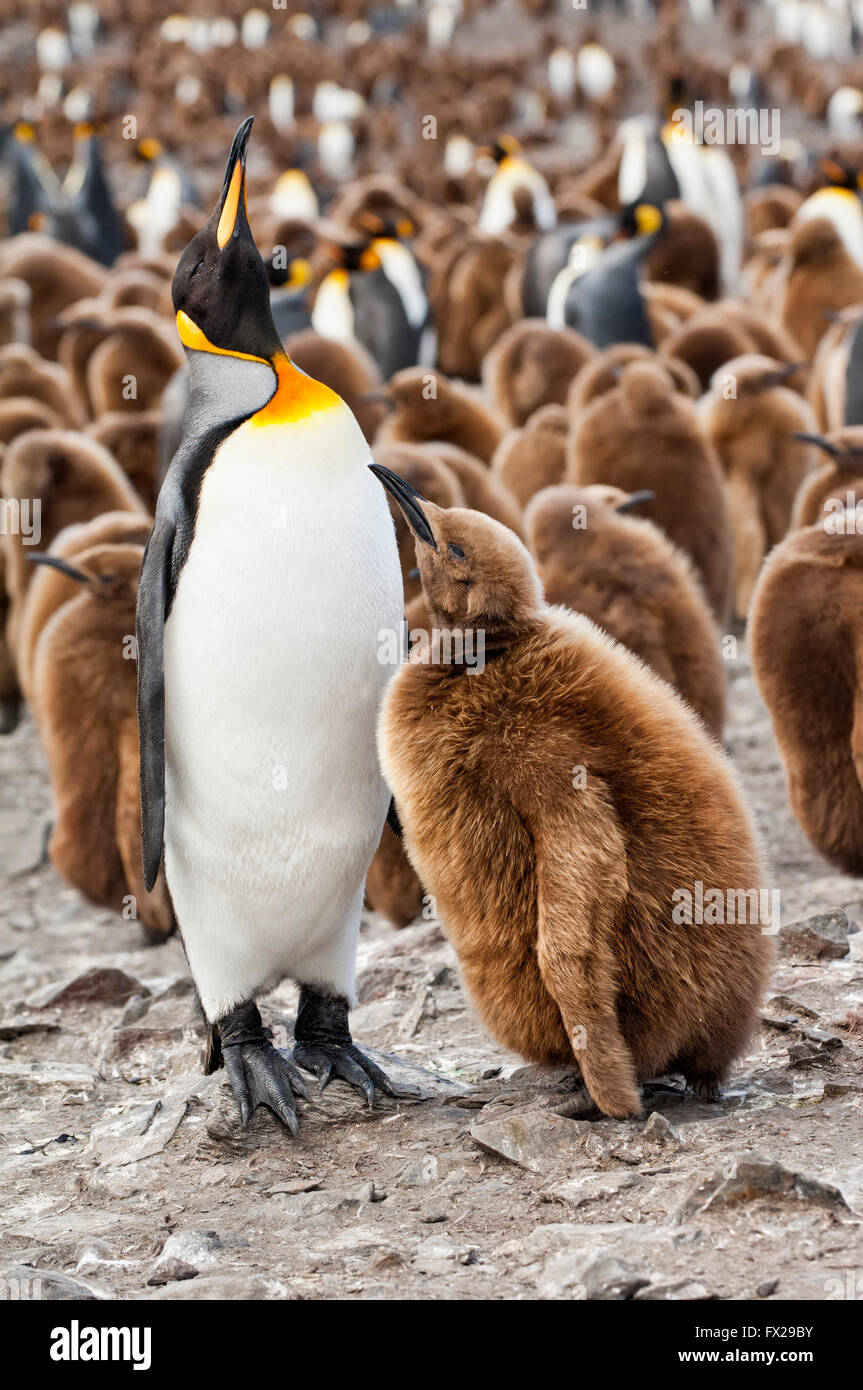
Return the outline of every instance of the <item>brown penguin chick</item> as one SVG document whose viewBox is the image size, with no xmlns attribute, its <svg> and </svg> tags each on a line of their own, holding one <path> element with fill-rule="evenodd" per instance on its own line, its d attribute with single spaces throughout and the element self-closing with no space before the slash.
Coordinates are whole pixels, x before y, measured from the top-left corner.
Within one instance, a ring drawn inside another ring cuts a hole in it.
<svg viewBox="0 0 863 1390">
<path fill-rule="evenodd" d="M 582 615 L 547 607 L 529 553 L 511 532 L 478 513 L 424 508 L 405 492 L 405 504 L 419 529 L 418 561 L 437 645 L 417 648 L 392 678 L 382 704 L 378 737 L 383 773 L 395 796 L 407 851 L 457 952 L 466 986 L 486 1026 L 501 1042 L 535 1063 L 577 1064 L 592 1100 L 609 1116 L 624 1117 L 640 1113 L 639 1080 L 675 1070 L 703 1097 L 714 1097 L 751 1032 L 771 957 L 769 938 L 743 907 L 764 887 L 764 871 L 755 829 L 730 766 L 699 720 L 672 689 Z M 686 925 L 687 895 L 700 891 L 714 903 L 741 905 L 721 913 L 723 924 Z M 469 636 L 484 633 L 483 663 L 467 664 Z M 463 647 L 446 650 L 444 629 L 462 634 Z"/>
<path fill-rule="evenodd" d="M 96 546 L 80 555 L 66 573 L 79 576 L 79 594 L 57 609 L 42 631 L 35 653 L 34 688 L 40 735 L 50 769 L 55 819 L 48 847 L 55 868 L 91 901 L 137 917 L 157 939 L 170 934 L 175 923 L 163 875 L 148 895 L 143 883 L 134 646 L 136 592 L 143 547 L 128 544 Z"/>
<path fill-rule="evenodd" d="M 824 522 L 790 534 L 768 557 L 753 594 L 749 623 L 750 649 L 754 676 L 772 718 L 774 734 L 785 765 L 791 808 L 810 841 L 822 855 L 845 872 L 863 874 L 863 699 L 859 673 L 863 650 L 863 536 L 856 529 L 860 514 L 851 511 L 829 532 Z"/>
<path fill-rule="evenodd" d="M 108 449 L 130 481 L 135 490 L 150 510 L 154 511 L 160 484 L 157 466 L 159 429 L 162 416 L 158 409 L 144 412 L 131 413 L 120 411 L 109 412 L 88 426 L 85 433 Z"/>
<path fill-rule="evenodd" d="M 729 360 L 717 372 L 709 393 L 702 398 L 699 410 L 703 431 L 719 457 L 728 485 L 728 498 L 733 534 L 733 614 L 739 621 L 745 619 L 755 581 L 766 553 L 783 538 L 790 526 L 793 502 L 800 484 L 816 464 L 814 446 L 798 435 L 813 433 L 816 424 L 810 405 L 786 385 L 796 364 L 782 364 L 763 356 L 753 354 Z"/>
<path fill-rule="evenodd" d="M 68 427 L 83 427 L 85 417 L 78 402 L 72 381 L 65 369 L 57 363 L 44 361 L 35 350 L 23 344 L 14 344 L 0 349 L 0 400 L 25 397 L 46 407 Z"/>
<path fill-rule="evenodd" d="M 537 493 L 524 515 L 527 537 L 548 604 L 561 604 L 588 617 L 645 662 L 674 687 L 703 720 L 710 733 L 721 739 L 725 715 L 725 681 L 716 627 L 699 580 L 687 556 L 655 526 L 632 511 L 651 495 L 628 495 L 615 488 L 595 485 L 582 489 L 566 484 Z"/>
<path fill-rule="evenodd" d="M 0 347 L 13 343 L 30 343 L 30 315 L 32 298 L 29 285 L 24 281 L 14 276 L 0 280 Z"/>
<path fill-rule="evenodd" d="M 569 414 L 565 406 L 551 404 L 542 407 L 532 415 L 521 429 L 513 429 L 504 436 L 494 454 L 490 470 L 506 487 L 520 505 L 524 508 L 532 496 L 542 488 L 559 483 L 563 480 L 566 466 L 566 439 L 569 427 Z"/>
<path fill-rule="evenodd" d="M 104 286 L 108 272 L 84 254 L 47 236 L 36 233 L 26 233 L 0 243 L 0 277 L 16 277 L 28 285 L 31 297 L 31 323 L 30 342 L 36 351 L 45 358 L 54 358 L 62 329 L 57 319 L 61 312 L 78 298 L 98 295 Z"/>
<path fill-rule="evenodd" d="M 464 506 L 483 512 L 506 526 L 522 539 L 524 534 L 521 507 L 504 483 L 484 464 L 465 450 L 448 442 L 433 441 L 423 447 L 444 463 L 457 478 L 464 498 Z"/>
<path fill-rule="evenodd" d="M 28 396 L 11 396 L 0 400 L 0 444 L 6 445 L 19 435 L 33 429 L 62 428 L 65 421 L 47 405 Z"/>
<path fill-rule="evenodd" d="M 677 390 L 696 399 L 701 393 L 700 382 L 691 367 L 675 358 L 664 356 L 660 359 L 650 348 L 637 344 L 614 344 L 596 355 L 584 366 L 571 386 L 567 400 L 567 408 L 571 417 L 575 418 L 592 401 L 618 384 L 623 367 L 634 361 L 652 361 L 663 367 Z"/>
<path fill-rule="evenodd" d="M 744 207 L 747 237 L 751 239 L 775 228 L 784 228 L 790 225 L 793 218 L 803 201 L 803 195 L 796 189 L 790 186 L 781 184 L 771 184 L 751 189 L 744 194 Z"/>
<path fill-rule="evenodd" d="M 429 284 L 429 296 L 438 337 L 437 360 L 442 370 L 450 375 L 472 380 L 479 379 L 483 359 L 505 330 L 521 316 L 518 288 L 509 278 L 512 273 L 518 279 L 521 273 L 521 253 L 504 238 L 480 236 L 474 233 L 456 240 L 441 257 Z"/>
<path fill-rule="evenodd" d="M 32 566 L 33 572 L 23 601 L 17 645 L 17 664 L 21 690 L 39 721 L 33 695 L 33 676 L 36 648 L 43 629 L 56 610 L 80 593 L 80 582 L 47 562 Z M 143 514 L 129 511 L 111 511 L 101 513 L 90 521 L 72 524 L 60 532 L 43 554 L 74 563 L 80 555 L 94 548 L 109 545 L 134 545 L 142 547 L 146 544 L 152 524 L 152 518 Z"/>
<path fill-rule="evenodd" d="M 481 376 L 486 394 L 499 413 L 512 425 L 521 426 L 540 407 L 548 403 L 564 404 L 572 381 L 586 361 L 594 356 L 594 349 L 587 339 L 570 329 L 554 330 L 542 319 L 524 319 L 505 332 L 484 359 Z"/>
<path fill-rule="evenodd" d="M 313 378 L 324 383 L 341 396 L 357 418 L 366 440 L 371 443 L 384 416 L 384 406 L 377 396 L 381 386 L 381 375 L 371 355 L 356 341 L 350 345 L 323 338 L 309 328 L 289 336 L 285 342 L 286 349 L 296 366 Z"/>
<path fill-rule="evenodd" d="M 769 313 L 775 313 L 775 307 L 783 292 L 785 280 L 785 267 L 791 240 L 790 227 L 765 232 L 753 239 L 752 245 L 748 248 L 741 275 L 741 288 L 747 300 L 757 307 Z"/>
<path fill-rule="evenodd" d="M 772 358 L 781 363 L 795 363 L 798 369 L 789 376 L 787 383 L 790 389 L 804 391 L 807 380 L 806 364 L 800 361 L 798 346 L 779 325 L 769 319 L 768 314 L 742 299 L 726 298 L 715 306 L 716 311 L 722 313 L 726 320 L 743 331 L 752 340 L 754 352 Z"/>
<path fill-rule="evenodd" d="M 90 355 L 86 373 L 87 389 L 95 418 L 112 411 L 145 412 L 157 408 L 166 384 L 185 360 L 173 324 L 145 308 L 127 307 L 111 310 L 102 316 L 100 322 L 108 331 Z"/>
<path fill-rule="evenodd" d="M 103 512 L 117 510 L 146 513 L 144 504 L 112 456 L 103 446 L 79 432 L 60 430 L 37 430 L 18 437 L 6 450 L 0 470 L 0 495 L 19 506 L 23 517 L 25 507 L 39 504 L 39 538 L 35 545 L 22 528 L 4 537 L 7 555 L 6 582 L 11 604 L 6 635 L 11 651 L 15 656 L 23 602 L 33 571 L 26 557 L 37 547 L 47 550 L 56 535 L 68 525 L 89 520 Z"/>
<path fill-rule="evenodd" d="M 730 596 L 732 536 L 725 481 L 718 458 L 702 434 L 694 402 L 675 391 L 665 370 L 655 361 L 634 362 L 624 368 L 617 387 L 595 400 L 578 416 L 568 440 L 567 480 L 581 486 L 604 482 L 630 493 L 650 489 L 656 496 L 642 511 L 690 556 L 701 578 L 711 607 L 721 625 L 727 619 Z"/>
<path fill-rule="evenodd" d="M 695 314 L 704 311 L 707 302 L 692 291 L 678 285 L 648 281 L 644 281 L 641 286 L 642 297 L 645 301 L 649 312 L 656 306 L 665 314 L 672 323 L 675 330 Z"/>
<path fill-rule="evenodd" d="M 795 530 L 825 522 L 826 518 L 844 512 L 846 508 L 855 509 L 858 499 L 863 499 L 863 426 L 848 426 L 824 435 L 811 435 L 809 441 L 821 454 L 823 461 L 802 481 L 794 498 L 789 529 Z"/>
<path fill-rule="evenodd" d="M 701 313 L 694 315 L 661 344 L 661 356 L 683 361 L 695 372 L 702 391 L 707 389 L 714 374 L 730 358 L 739 357 L 756 350 L 755 341 L 741 324 L 730 321 L 718 306 L 712 306 Z"/>
<path fill-rule="evenodd" d="M 5 580 L 6 570 L 6 551 L 4 546 L 0 543 L 0 734 L 12 733 L 18 724 L 20 716 L 21 694 L 14 662 L 5 634 L 8 619 L 9 601 Z"/>
<path fill-rule="evenodd" d="M 450 443 L 488 464 L 504 433 L 504 423 L 485 403 L 479 395 L 462 384 L 451 381 L 440 371 L 429 371 L 421 367 L 409 367 L 394 375 L 381 392 L 391 407 L 376 436 L 377 442 L 408 441 L 421 443 L 437 441 Z"/>
<path fill-rule="evenodd" d="M 828 314 L 863 302 L 863 271 L 846 248 L 834 224 L 825 218 L 816 218 L 797 224 L 792 231 L 789 268 L 781 306 L 782 327 L 798 344 L 807 362 L 812 360 L 819 342 L 829 326 Z"/>
<path fill-rule="evenodd" d="M 718 299 L 720 280 L 720 253 L 717 238 L 707 221 L 680 202 L 673 201 L 666 205 L 666 223 L 664 232 L 648 255 L 646 262 L 647 280 L 680 286 L 708 301 Z"/>
</svg>

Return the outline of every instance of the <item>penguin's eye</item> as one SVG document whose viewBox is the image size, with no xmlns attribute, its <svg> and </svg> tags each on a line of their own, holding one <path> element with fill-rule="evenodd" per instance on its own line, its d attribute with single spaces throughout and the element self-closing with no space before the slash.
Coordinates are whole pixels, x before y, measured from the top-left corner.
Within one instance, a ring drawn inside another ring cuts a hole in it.
<svg viewBox="0 0 863 1390">
<path fill-rule="evenodd" d="M 204 259 L 202 258 L 193 268 L 190 273 L 190 279 L 194 277 L 203 266 L 204 264 Z"/>
<path fill-rule="evenodd" d="M 450 554 L 459 559 L 466 559 L 464 549 L 453 543 L 449 543 L 448 547 Z"/>
</svg>

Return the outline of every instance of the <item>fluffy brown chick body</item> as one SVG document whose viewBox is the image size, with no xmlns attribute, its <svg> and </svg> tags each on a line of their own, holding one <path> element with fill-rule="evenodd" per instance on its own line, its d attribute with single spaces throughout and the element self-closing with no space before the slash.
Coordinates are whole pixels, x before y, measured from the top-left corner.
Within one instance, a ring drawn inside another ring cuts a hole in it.
<svg viewBox="0 0 863 1390">
<path fill-rule="evenodd" d="M 384 391 L 391 407 L 376 436 L 378 442 L 406 441 L 421 443 L 437 441 L 453 444 L 488 465 L 505 431 L 505 424 L 483 401 L 477 393 L 447 379 L 442 373 L 411 366 L 393 376 Z"/>
<path fill-rule="evenodd" d="M 792 233 L 788 274 L 781 306 L 782 326 L 799 345 L 806 360 L 811 362 L 821 339 L 829 327 L 829 314 L 863 302 L 863 271 L 846 248 L 834 224 L 826 218 L 817 218 L 796 224 Z"/>
<path fill-rule="evenodd" d="M 38 723 L 33 690 L 33 678 L 36 650 L 42 632 L 54 613 L 64 604 L 81 594 L 80 583 L 58 569 L 43 563 L 32 567 L 32 576 L 23 601 L 16 653 L 21 689 Z M 90 521 L 71 525 L 56 536 L 47 551 L 51 556 L 74 563 L 77 557 L 95 548 L 110 545 L 145 545 L 152 525 L 151 517 L 131 511 L 111 511 L 101 513 Z"/>
<path fill-rule="evenodd" d="M 577 1063 L 590 1095 L 606 1115 L 639 1114 L 638 1080 L 673 1069 L 704 1095 L 713 1097 L 750 1032 L 770 960 L 769 939 L 756 924 L 675 925 L 676 893 L 697 882 L 720 891 L 761 888 L 765 876 L 757 837 L 733 773 L 698 718 L 664 682 L 582 616 L 546 606 L 529 554 L 509 531 L 474 513 L 426 509 L 438 549 L 417 545 L 424 590 L 436 626 L 485 631 L 485 666 L 481 673 L 413 655 L 388 685 L 378 727 L 383 772 L 394 792 L 410 856 L 458 953 L 465 984 L 488 1029 L 532 1062 Z"/>
<path fill-rule="evenodd" d="M 524 319 L 506 331 L 484 359 L 482 376 L 486 392 L 500 413 L 511 425 L 522 426 L 538 408 L 548 404 L 564 404 L 571 383 L 585 362 L 594 355 L 594 348 L 589 341 L 570 329 L 555 330 L 541 319 Z"/>
<path fill-rule="evenodd" d="M 829 861 L 848 873 L 863 874 L 863 687 L 860 676 L 863 649 L 863 536 L 854 527 L 860 516 L 849 512 L 846 533 L 829 533 L 821 523 L 790 534 L 769 556 L 753 595 L 749 627 L 752 664 L 757 683 L 771 716 L 775 737 L 784 761 L 792 810 L 811 842 Z"/>
<path fill-rule="evenodd" d="M 725 714 L 725 681 L 716 627 L 699 580 L 687 556 L 654 525 L 633 513 L 621 514 L 615 508 L 627 504 L 626 495 L 616 489 L 594 486 L 582 489 L 566 484 L 538 492 L 526 511 L 527 541 L 549 604 L 561 604 L 585 615 L 641 659 L 680 693 L 714 736 L 721 739 Z"/>
<path fill-rule="evenodd" d="M 602 482 L 628 493 L 650 489 L 656 497 L 643 507 L 643 515 L 659 526 L 691 558 L 702 581 L 711 607 L 721 624 L 727 616 L 730 594 L 732 537 L 725 482 L 717 456 L 702 435 L 693 401 L 675 392 L 666 372 L 655 362 L 635 362 L 624 368 L 618 386 L 595 400 L 578 418 L 569 439 L 567 480 L 582 486 Z"/>
<path fill-rule="evenodd" d="M 731 360 L 723 365 L 699 408 L 706 436 L 717 452 L 728 483 L 729 507 L 734 537 L 733 576 L 733 613 L 740 620 L 744 620 L 764 555 L 783 538 L 789 528 L 794 499 L 800 484 L 816 463 L 814 445 L 795 437 L 799 433 L 810 433 L 816 428 L 813 412 L 805 400 L 785 384 L 787 368 L 768 358 L 753 354 Z M 726 389 L 727 382 L 733 382 L 733 394 Z"/>
<path fill-rule="evenodd" d="M 508 489 L 522 507 L 542 488 L 562 482 L 566 466 L 566 440 L 569 427 L 569 415 L 565 406 L 548 405 L 535 412 L 522 428 L 509 431 L 501 441 L 492 459 L 491 470 Z"/>
<path fill-rule="evenodd" d="M 36 652 L 34 680 L 41 738 L 50 768 L 55 819 L 48 849 L 54 866 L 91 901 L 137 917 L 157 937 L 173 931 L 173 913 L 163 876 L 148 895 L 143 882 L 136 699 L 136 664 L 130 642 L 134 641 L 135 598 L 143 547 L 129 544 L 94 547 L 77 558 L 77 566 L 87 579 L 76 596 L 57 609 L 41 633 Z"/>
<path fill-rule="evenodd" d="M 18 437 L 6 450 L 0 472 L 0 494 L 9 499 L 32 499 L 40 502 L 40 534 L 37 547 L 46 550 L 59 532 L 73 523 L 87 521 L 105 511 L 117 510 L 145 512 L 143 503 L 111 455 L 96 441 L 74 431 L 56 430 L 34 430 Z M 6 553 L 6 581 L 10 602 L 6 637 L 15 658 L 24 596 L 34 572 L 26 556 L 36 548 L 21 532 L 11 532 L 4 537 Z"/>
</svg>

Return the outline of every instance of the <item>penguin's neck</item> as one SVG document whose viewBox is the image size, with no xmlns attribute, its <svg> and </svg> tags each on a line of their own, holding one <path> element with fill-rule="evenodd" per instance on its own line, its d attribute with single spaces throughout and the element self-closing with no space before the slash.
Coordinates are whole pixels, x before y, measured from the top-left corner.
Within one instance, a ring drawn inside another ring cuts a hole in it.
<svg viewBox="0 0 863 1390">
<path fill-rule="evenodd" d="M 198 435 L 214 426 L 247 422 L 256 427 L 286 426 L 344 404 L 340 397 L 328 387 L 308 376 L 293 364 L 285 352 L 277 352 L 270 361 L 224 352 L 213 352 L 187 349 L 190 378 L 190 391 L 185 433 Z"/>
<path fill-rule="evenodd" d="M 275 355 L 272 363 L 277 383 L 275 391 L 264 407 L 252 416 L 251 423 L 257 427 L 290 424 L 317 414 L 343 405 L 341 398 L 329 387 L 306 374 L 293 363 L 287 353 L 282 352 Z"/>
</svg>

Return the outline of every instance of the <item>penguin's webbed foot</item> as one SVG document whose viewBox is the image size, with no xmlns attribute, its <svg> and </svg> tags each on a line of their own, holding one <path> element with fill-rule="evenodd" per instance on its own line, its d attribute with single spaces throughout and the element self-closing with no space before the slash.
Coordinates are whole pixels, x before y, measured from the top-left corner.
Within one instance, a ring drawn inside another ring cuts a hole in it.
<svg viewBox="0 0 863 1390">
<path fill-rule="evenodd" d="M 348 1026 L 348 1008 L 345 999 L 329 997 L 302 986 L 295 1030 L 295 1044 L 292 1056 L 297 1065 L 317 1075 L 321 1091 L 336 1076 L 363 1093 L 370 1108 L 373 1104 L 375 1086 L 387 1096 L 395 1098 L 417 1095 L 415 1088 L 397 1088 L 382 1070 L 354 1044 Z"/>
<path fill-rule="evenodd" d="M 285 1125 L 294 1138 L 299 1132 L 294 1097 L 307 1098 L 308 1094 L 303 1077 L 288 1056 L 271 1044 L 269 1031 L 262 1028 L 260 1012 L 250 1000 L 219 1021 L 220 1040 L 230 1084 L 239 1107 L 243 1126 L 247 1126 L 252 1115 L 259 1105 L 266 1105 Z"/>
</svg>

